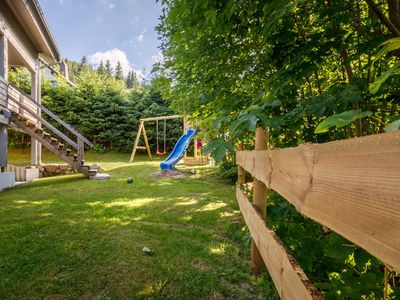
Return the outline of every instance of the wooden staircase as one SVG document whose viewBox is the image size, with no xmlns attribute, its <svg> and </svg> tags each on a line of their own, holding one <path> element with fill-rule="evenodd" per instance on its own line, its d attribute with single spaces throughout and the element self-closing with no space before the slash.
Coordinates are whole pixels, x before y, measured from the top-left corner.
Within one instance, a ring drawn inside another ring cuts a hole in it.
<svg viewBox="0 0 400 300">
<path fill-rule="evenodd" d="M 16 87 L 0 79 L 0 93 L 7 95 L 5 105 L 0 102 L 1 109 L 6 109 L 10 112 L 9 125 L 18 129 L 27 134 L 33 139 L 39 142 L 51 152 L 70 165 L 77 171 L 87 177 L 96 176 L 98 170 L 92 169 L 89 165 L 85 165 L 84 158 L 84 145 L 93 146 L 92 143 L 41 104 L 37 102 L 31 97 Z M 58 127 L 63 129 L 63 132 L 51 124 L 48 120 L 54 121 L 52 123 L 57 123 Z M 42 113 L 48 116 L 47 120 L 42 117 Z M 73 136 L 76 138 L 69 138 Z"/>
</svg>

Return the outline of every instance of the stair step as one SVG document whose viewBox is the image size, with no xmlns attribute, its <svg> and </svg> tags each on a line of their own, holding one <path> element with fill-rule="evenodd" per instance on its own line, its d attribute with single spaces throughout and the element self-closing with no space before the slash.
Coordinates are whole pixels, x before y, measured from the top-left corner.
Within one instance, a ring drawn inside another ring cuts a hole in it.
<svg viewBox="0 0 400 300">
<path fill-rule="evenodd" d="M 95 176 L 97 174 L 97 170 L 91 169 L 87 171 L 83 171 L 82 173 L 87 177 L 91 176 Z"/>
<path fill-rule="evenodd" d="M 26 120 L 25 123 L 27 127 L 34 127 L 37 125 L 35 123 L 29 120 Z"/>
<path fill-rule="evenodd" d="M 59 153 L 64 155 L 68 155 L 67 154 L 65 149 L 58 149 Z"/>
<path fill-rule="evenodd" d="M 53 144 L 58 144 L 58 140 L 57 139 L 52 137 L 50 140 L 50 143 Z"/>
<path fill-rule="evenodd" d="M 51 134 L 48 133 L 43 131 L 42 133 L 42 137 L 45 139 L 50 139 L 51 138 Z"/>
<path fill-rule="evenodd" d="M 21 121 L 27 121 L 27 118 L 23 116 L 16 113 L 17 117 L 18 120 Z"/>
<path fill-rule="evenodd" d="M 69 148 L 65 149 L 64 149 L 66 153 L 66 155 L 70 155 L 71 151 L 71 149 L 67 149 Z"/>
<path fill-rule="evenodd" d="M 35 133 L 43 133 L 44 132 L 42 128 L 36 127 L 34 130 Z"/>
<path fill-rule="evenodd" d="M 90 170 L 91 167 L 88 165 L 82 165 L 82 167 L 81 168 L 86 170 Z"/>
<path fill-rule="evenodd" d="M 57 148 L 59 149 L 57 150 L 63 150 L 65 147 L 65 145 L 60 143 L 60 145 L 59 143 Z"/>
</svg>

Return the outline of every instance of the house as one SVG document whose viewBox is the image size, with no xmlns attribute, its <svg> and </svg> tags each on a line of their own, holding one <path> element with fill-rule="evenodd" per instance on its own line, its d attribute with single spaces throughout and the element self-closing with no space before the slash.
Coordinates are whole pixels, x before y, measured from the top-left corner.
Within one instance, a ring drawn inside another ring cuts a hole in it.
<svg viewBox="0 0 400 300">
<path fill-rule="evenodd" d="M 41 104 L 41 69 L 46 67 L 53 68 L 58 65 L 60 70 L 66 75 L 67 69 L 63 59 L 37 0 L 0 0 L 0 189 L 13 185 L 12 180 L 13 175 L 6 171 L 8 160 L 8 130 L 19 130 L 31 136 L 31 166 L 37 166 L 41 164 L 41 150 L 43 146 L 62 159 L 78 171 L 87 176 L 95 175 L 95 171 L 88 166 L 84 164 L 84 145 L 92 146 L 91 142 Z M 26 67 L 31 73 L 31 92 L 29 96 L 8 82 L 8 71 L 10 66 L 19 66 Z M 60 124 L 63 130 L 59 130 Z"/>
</svg>

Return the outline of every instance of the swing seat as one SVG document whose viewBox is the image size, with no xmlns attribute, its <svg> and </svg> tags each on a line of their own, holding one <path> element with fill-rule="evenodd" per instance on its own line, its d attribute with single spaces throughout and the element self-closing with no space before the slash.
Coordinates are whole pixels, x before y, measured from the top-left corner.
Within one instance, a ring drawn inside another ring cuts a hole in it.
<svg viewBox="0 0 400 300">
<path fill-rule="evenodd" d="M 168 155 L 167 154 L 167 152 L 163 152 L 157 151 L 157 155 L 162 156 Z"/>
</svg>

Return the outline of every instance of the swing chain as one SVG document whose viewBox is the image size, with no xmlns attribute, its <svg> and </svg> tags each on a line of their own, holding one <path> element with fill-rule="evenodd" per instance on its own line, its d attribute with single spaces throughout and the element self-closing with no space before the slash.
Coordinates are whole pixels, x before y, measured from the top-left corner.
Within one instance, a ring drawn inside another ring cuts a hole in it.
<svg viewBox="0 0 400 300">
<path fill-rule="evenodd" d="M 156 140 L 157 150 L 156 148 L 157 154 L 161 155 L 165 155 L 166 153 L 166 119 L 164 119 L 164 141 L 163 145 L 164 147 L 163 152 L 160 152 L 159 145 L 159 123 L 157 119 L 156 121 Z"/>
<path fill-rule="evenodd" d="M 166 119 L 164 119 L 164 147 L 163 152 L 166 153 Z"/>
<path fill-rule="evenodd" d="M 159 152 L 159 131 L 158 120 L 156 120 L 156 150 L 158 154 Z"/>
</svg>

